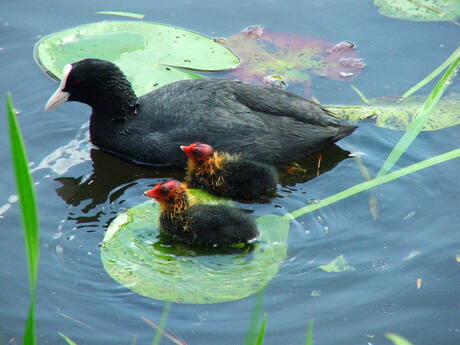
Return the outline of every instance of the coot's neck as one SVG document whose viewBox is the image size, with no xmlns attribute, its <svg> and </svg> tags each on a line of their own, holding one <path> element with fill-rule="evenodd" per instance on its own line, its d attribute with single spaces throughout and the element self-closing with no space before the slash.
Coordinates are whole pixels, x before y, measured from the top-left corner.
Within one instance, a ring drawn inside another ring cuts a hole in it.
<svg viewBox="0 0 460 345">
<path fill-rule="evenodd" d="M 90 99 L 88 103 L 93 109 L 94 120 L 103 119 L 106 121 L 109 120 L 117 122 L 118 121 L 123 121 L 136 115 L 138 105 L 136 96 L 130 86 L 131 85 L 121 85 L 115 84 L 110 88 L 106 88 L 100 93 L 96 99 Z"/>
<path fill-rule="evenodd" d="M 191 159 L 188 160 L 187 170 L 196 174 L 215 175 L 218 170 L 222 169 L 222 164 L 224 160 L 224 155 L 216 152 L 213 152 L 212 156 L 206 159 L 197 160 Z"/>
<path fill-rule="evenodd" d="M 184 189 L 179 191 L 169 198 L 160 203 L 161 211 L 169 216 L 171 219 L 180 218 L 189 206 L 190 205 L 186 191 Z"/>
</svg>

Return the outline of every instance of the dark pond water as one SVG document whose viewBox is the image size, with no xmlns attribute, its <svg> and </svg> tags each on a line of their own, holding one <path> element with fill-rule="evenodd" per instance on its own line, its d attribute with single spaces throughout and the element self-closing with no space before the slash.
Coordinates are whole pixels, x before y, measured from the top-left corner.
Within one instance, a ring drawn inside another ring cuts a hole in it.
<svg viewBox="0 0 460 345">
<path fill-rule="evenodd" d="M 0 7 L 0 94 L 12 92 L 32 164 L 41 217 L 41 254 L 37 310 L 39 344 L 64 344 L 57 332 L 65 333 L 79 344 L 129 344 L 136 338 L 138 344 L 150 344 L 154 332 L 141 320 L 143 316 L 158 322 L 164 302 L 142 297 L 112 280 L 101 266 L 99 245 L 109 222 L 120 212 L 144 201 L 142 192 L 160 179 L 181 176 L 181 171 L 142 168 L 107 155 L 87 143 L 88 106 L 70 103 L 50 113 L 43 113 L 44 103 L 57 86 L 33 62 L 32 51 L 35 42 L 43 35 L 78 25 L 107 19 L 93 13 L 102 10 L 128 11 L 146 14 L 145 20 L 179 26 L 215 37 L 228 36 L 250 25 L 261 24 L 274 31 L 308 34 L 330 42 L 350 40 L 356 43 L 368 66 L 354 83 L 370 97 L 400 95 L 433 70 L 459 46 L 460 28 L 450 23 L 425 23 L 396 20 L 379 15 L 371 1 L 343 0 L 271 1 L 180 1 L 156 2 L 141 0 L 131 4 L 125 1 L 22 1 L 2 0 Z M 460 344 L 460 265 L 454 258 L 460 253 L 458 183 L 459 160 L 454 160 L 405 177 L 375 189 L 372 195 L 378 201 L 378 218 L 374 221 L 369 208 L 369 193 L 360 194 L 301 217 L 291 223 L 288 255 L 279 272 L 266 288 L 263 309 L 269 315 L 265 344 L 303 344 L 307 319 L 315 319 L 315 344 L 391 344 L 384 336 L 385 332 L 399 333 L 419 345 Z M 3 144 L 0 148 L 1 169 L 0 184 L 0 344 L 20 343 L 28 302 L 27 275 L 22 233 L 11 168 L 6 123 L 3 115 L 0 120 Z M 243 344 L 255 298 L 251 297 L 236 301 L 209 305 L 172 304 L 166 328 L 190 344 Z M 245 208 L 254 210 L 254 215 L 283 214 L 303 206 L 311 199 L 322 199 L 364 180 L 354 159 L 338 150 L 325 154 L 325 159 L 332 169 L 309 181 L 286 181 L 280 188 L 280 196 L 266 204 L 245 204 Z M 403 132 L 379 128 L 370 121 L 360 123 L 360 128 L 351 136 L 340 142 L 341 149 L 358 154 L 372 175 L 376 173 Z M 458 126 L 422 133 L 398 163 L 399 168 L 459 147 Z M 354 104 L 359 101 L 349 84 L 312 76 L 313 94 L 324 103 Z M 329 273 L 317 269 L 342 254 L 356 271 Z M 458 91 L 458 78 L 449 91 Z M 415 285 L 418 278 L 423 281 L 420 289 Z"/>
</svg>

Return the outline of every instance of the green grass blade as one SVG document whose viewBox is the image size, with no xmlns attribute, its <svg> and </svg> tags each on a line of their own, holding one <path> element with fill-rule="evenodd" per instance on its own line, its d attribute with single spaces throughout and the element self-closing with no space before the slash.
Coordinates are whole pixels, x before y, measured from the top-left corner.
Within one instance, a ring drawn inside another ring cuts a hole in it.
<svg viewBox="0 0 460 345">
<path fill-rule="evenodd" d="M 387 333 L 386 332 L 385 337 L 390 340 L 395 344 L 393 345 L 411 345 L 413 344 L 404 338 L 396 334 L 392 333 Z"/>
<path fill-rule="evenodd" d="M 257 340 L 259 332 L 258 328 L 259 326 L 262 314 L 262 310 L 264 299 L 264 290 L 257 293 L 253 308 L 251 314 L 251 319 L 250 323 L 249 328 L 246 335 L 244 345 L 254 345 Z"/>
<path fill-rule="evenodd" d="M 162 335 L 163 335 L 167 320 L 169 316 L 170 306 L 171 308 L 171 303 L 167 302 L 164 306 L 161 314 L 159 324 L 159 328 L 156 332 L 154 338 L 152 342 L 152 345 L 159 345 L 161 341 Z"/>
<path fill-rule="evenodd" d="M 361 91 L 356 87 L 352 85 L 351 84 L 351 88 L 356 92 L 363 102 L 367 104 L 371 104 L 371 100 L 370 102 Z"/>
<path fill-rule="evenodd" d="M 95 12 L 95 14 L 108 15 L 122 16 L 131 18 L 142 19 L 146 16 L 142 14 L 133 13 L 129 12 L 113 11 L 97 11 L 99 12 Z"/>
<path fill-rule="evenodd" d="M 30 297 L 28 313 L 23 339 L 23 344 L 32 345 L 36 345 L 35 318 L 36 286 L 39 256 L 39 228 L 38 217 L 35 194 L 31 176 L 28 167 L 28 161 L 22 135 L 20 129 L 12 103 L 11 95 L 8 94 L 6 100 L 7 115 L 14 173 L 19 197 L 24 235 L 29 277 L 29 285 Z"/>
<path fill-rule="evenodd" d="M 428 83 L 432 80 L 451 64 L 460 56 L 460 47 L 455 50 L 453 54 L 452 54 L 437 68 L 425 78 L 414 86 L 400 97 L 404 98 L 408 97 Z"/>
<path fill-rule="evenodd" d="M 306 340 L 305 345 L 313 345 L 313 335 L 314 321 L 313 319 L 309 319 L 307 325 Z"/>
<path fill-rule="evenodd" d="M 68 345 L 77 345 L 73 340 L 62 333 L 60 332 L 58 332 L 59 335 L 65 339 Z"/>
<path fill-rule="evenodd" d="M 28 167 L 28 160 L 26 154 L 25 147 L 10 95 L 7 95 L 7 112 L 13 164 L 20 204 L 22 215 L 22 220 L 25 232 L 26 249 L 28 260 L 29 278 L 30 286 L 34 287 L 36 283 L 39 254 L 39 229 L 35 194 L 31 177 Z"/>
<path fill-rule="evenodd" d="M 406 175 L 429 167 L 446 161 L 460 157 L 460 149 L 456 149 L 446 153 L 436 156 L 400 169 L 393 172 L 353 186 L 336 194 L 321 200 L 317 203 L 308 205 L 297 210 L 289 214 L 284 215 L 282 218 L 289 219 L 293 219 L 318 209 L 336 202 L 366 190 L 373 188 L 377 186 L 394 180 Z"/>
<path fill-rule="evenodd" d="M 22 344 L 25 345 L 35 345 L 36 343 L 36 329 L 35 314 L 36 296 L 35 289 L 34 289 L 30 291 L 30 296 L 28 312 L 26 321 L 26 325 L 24 331 Z"/>
<path fill-rule="evenodd" d="M 265 335 L 265 331 L 268 317 L 267 313 L 264 313 L 264 317 L 263 317 L 261 325 L 256 339 L 255 345 L 263 345 Z"/>
<path fill-rule="evenodd" d="M 404 153 L 419 133 L 429 118 L 432 112 L 450 83 L 458 68 L 460 63 L 460 55 L 458 55 L 454 62 L 451 64 L 446 72 L 436 85 L 432 91 L 427 97 L 418 114 L 416 115 L 404 134 L 388 156 L 379 172 L 377 173 L 377 177 L 381 176 L 389 172 Z"/>
</svg>

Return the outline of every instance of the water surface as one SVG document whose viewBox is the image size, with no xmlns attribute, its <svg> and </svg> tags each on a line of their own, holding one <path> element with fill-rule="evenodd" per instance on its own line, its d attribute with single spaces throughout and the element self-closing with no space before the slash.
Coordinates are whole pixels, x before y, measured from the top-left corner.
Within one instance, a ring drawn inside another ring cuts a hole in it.
<svg viewBox="0 0 460 345">
<path fill-rule="evenodd" d="M 137 337 L 137 344 L 150 344 L 154 332 L 140 318 L 144 316 L 158 323 L 164 302 L 145 298 L 116 283 L 105 272 L 99 259 L 99 246 L 107 226 L 117 214 L 144 201 L 143 190 L 165 178 L 181 178 L 181 171 L 140 167 L 108 155 L 87 143 L 88 106 L 71 102 L 50 113 L 43 113 L 44 104 L 57 85 L 44 74 L 33 61 L 32 50 L 36 41 L 44 35 L 81 24 L 116 18 L 94 15 L 95 11 L 109 10 L 128 11 L 146 14 L 145 20 L 179 26 L 215 37 L 228 36 L 250 25 L 261 24 L 274 31 L 309 34 L 330 42 L 354 41 L 367 65 L 355 83 L 368 97 L 400 95 L 437 67 L 459 44 L 460 28 L 450 23 L 428 23 L 404 21 L 380 16 L 371 1 L 342 0 L 278 1 L 183 1 L 155 2 L 141 0 L 131 4 L 120 1 L 21 1 L 3 0 L 0 6 L 0 60 L 1 64 L 0 93 L 12 92 L 34 172 L 41 219 L 41 256 L 38 295 L 37 324 L 40 345 L 64 343 L 56 332 L 67 334 L 79 344 L 127 344 Z M 377 188 L 373 192 L 360 194 L 301 217 L 291 224 L 288 257 L 281 265 L 280 273 L 267 285 L 263 309 L 269 314 L 265 344 L 303 344 L 307 319 L 315 319 L 315 344 L 390 344 L 384 337 L 385 331 L 399 333 L 419 345 L 460 344 L 459 299 L 458 293 L 460 266 L 454 259 L 459 250 L 458 161 L 451 161 L 402 178 Z M 0 152 L 3 168 L 0 177 L 0 282 L 0 343 L 20 343 L 28 301 L 27 276 L 22 234 L 14 182 L 11 172 L 6 122 L 2 116 L 0 127 L 4 140 Z M 211 305 L 172 304 L 167 329 L 190 344 L 243 344 L 255 298 L 251 296 L 242 300 Z M 283 214 L 303 206 L 313 199 L 319 200 L 364 180 L 354 159 L 336 153 L 326 155 L 334 168 L 311 180 L 287 181 L 280 189 L 280 196 L 265 204 L 245 204 L 257 217 L 266 214 Z M 403 132 L 375 127 L 371 121 L 364 121 L 355 133 L 340 142 L 341 149 L 360 155 L 362 161 L 374 176 Z M 422 133 L 398 163 L 401 167 L 459 147 L 458 126 Z M 313 94 L 323 103 L 356 104 L 360 100 L 347 84 L 313 76 Z M 327 273 L 316 268 L 343 254 L 354 270 L 340 273 Z M 368 207 L 370 195 L 378 200 L 378 218 L 374 220 Z M 448 91 L 459 92 L 458 77 Z M 420 278 L 423 286 L 417 290 L 416 281 Z"/>
</svg>

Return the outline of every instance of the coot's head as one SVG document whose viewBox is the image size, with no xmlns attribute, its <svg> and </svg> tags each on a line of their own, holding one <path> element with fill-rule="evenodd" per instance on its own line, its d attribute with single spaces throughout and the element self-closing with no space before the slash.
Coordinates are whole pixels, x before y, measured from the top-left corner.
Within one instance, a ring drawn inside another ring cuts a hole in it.
<svg viewBox="0 0 460 345">
<path fill-rule="evenodd" d="M 168 202 L 174 200 L 176 197 L 185 193 L 185 189 L 184 185 L 180 182 L 176 180 L 167 180 L 169 181 L 162 182 L 158 184 L 148 191 L 144 192 L 144 195 L 152 198 L 156 200 L 161 203 L 162 202 Z"/>
<path fill-rule="evenodd" d="M 212 157 L 214 151 L 212 146 L 203 143 L 197 142 L 196 142 L 186 146 L 182 146 L 180 147 L 181 149 L 190 159 L 199 161 L 202 160 L 206 160 Z"/>
<path fill-rule="evenodd" d="M 102 108 L 119 97 L 129 103 L 135 103 L 136 99 L 130 83 L 122 72 L 116 65 L 111 62 L 104 60 L 89 58 L 64 66 L 61 82 L 58 88 L 48 101 L 45 107 L 45 111 L 49 111 L 55 108 L 61 104 L 68 101 L 76 101 L 88 104 L 94 108 Z"/>
</svg>

